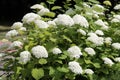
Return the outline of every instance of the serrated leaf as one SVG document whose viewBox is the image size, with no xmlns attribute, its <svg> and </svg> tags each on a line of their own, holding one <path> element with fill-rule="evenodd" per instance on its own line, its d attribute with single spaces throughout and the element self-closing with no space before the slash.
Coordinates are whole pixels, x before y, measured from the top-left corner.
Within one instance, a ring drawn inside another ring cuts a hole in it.
<svg viewBox="0 0 120 80">
<path fill-rule="evenodd" d="M 53 12 L 48 12 L 44 14 L 46 15 L 45 16 L 51 17 L 55 17 L 55 13 Z"/>
<path fill-rule="evenodd" d="M 39 59 L 39 64 L 46 64 L 47 62 L 47 60 L 45 59 Z"/>
<path fill-rule="evenodd" d="M 31 71 L 33 72 L 31 72 L 34 79 L 38 80 L 44 76 L 44 70 L 42 68 L 38 69 L 36 68 Z"/>
<path fill-rule="evenodd" d="M 49 70 L 49 75 L 53 75 L 55 72 L 55 71 L 53 67 L 50 67 Z"/>
<path fill-rule="evenodd" d="M 52 10 L 56 10 L 62 8 L 61 6 L 54 6 L 50 9 Z"/>
</svg>

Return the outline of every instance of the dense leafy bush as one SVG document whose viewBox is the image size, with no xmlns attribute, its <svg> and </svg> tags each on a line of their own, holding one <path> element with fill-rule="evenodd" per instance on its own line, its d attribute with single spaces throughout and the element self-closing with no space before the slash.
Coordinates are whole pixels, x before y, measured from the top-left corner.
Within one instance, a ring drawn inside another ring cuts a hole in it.
<svg viewBox="0 0 120 80">
<path fill-rule="evenodd" d="M 6 37 L 12 40 L 16 36 L 23 36 L 23 38 L 20 38 L 12 43 L 8 49 L 16 49 L 17 51 L 8 54 L 14 57 L 6 60 L 5 59 L 4 70 L 5 70 L 10 74 L 7 76 L 8 80 L 63 80 L 80 80 L 78 79 L 87 80 L 118 80 L 114 78 L 114 79 L 109 76 L 114 74 L 112 73 L 116 73 L 117 69 L 119 72 L 120 64 L 120 53 L 119 55 L 120 49 L 120 45 L 119 30 L 120 18 L 119 20 L 120 15 L 116 14 L 119 13 L 120 8 L 119 6 L 114 8 L 118 11 L 117 13 L 113 12 L 109 15 L 109 19 L 106 18 L 104 13 L 107 9 L 108 8 L 101 5 L 100 5 L 98 1 L 82 2 L 78 3 L 77 0 L 76 1 L 75 9 L 71 8 L 67 10 L 64 14 L 58 14 L 56 18 L 55 15 L 57 14 L 53 12 L 43 6 L 39 4 L 33 5 L 31 8 L 35 10 L 36 13 L 29 13 L 24 16 L 22 20 L 22 22 L 16 22 L 10 27 L 14 30 L 9 31 L 6 35 Z M 59 7 L 54 7 L 55 10 Z"/>
</svg>

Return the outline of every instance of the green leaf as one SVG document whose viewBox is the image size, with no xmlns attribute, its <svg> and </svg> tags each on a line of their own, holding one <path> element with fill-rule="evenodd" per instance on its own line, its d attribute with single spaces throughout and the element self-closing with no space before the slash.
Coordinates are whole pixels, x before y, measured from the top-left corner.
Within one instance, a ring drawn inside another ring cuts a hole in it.
<svg viewBox="0 0 120 80">
<path fill-rule="evenodd" d="M 48 12 L 44 14 L 46 15 L 45 16 L 51 17 L 55 17 L 55 13 L 53 12 Z"/>
<path fill-rule="evenodd" d="M 54 6 L 50 9 L 52 10 L 56 10 L 62 8 L 61 6 Z"/>
<path fill-rule="evenodd" d="M 58 58 L 61 59 L 66 59 L 68 57 L 66 55 L 62 55 Z"/>
<path fill-rule="evenodd" d="M 84 60 L 86 64 L 91 64 L 92 63 L 91 60 Z"/>
<path fill-rule="evenodd" d="M 101 67 L 99 63 L 93 63 L 94 67 L 99 68 Z"/>
<path fill-rule="evenodd" d="M 34 79 L 38 80 L 44 76 L 44 70 L 42 68 L 38 69 L 36 68 L 32 70 L 32 75 Z"/>
<path fill-rule="evenodd" d="M 49 75 L 53 75 L 55 72 L 54 68 L 53 67 L 49 67 Z"/>
<path fill-rule="evenodd" d="M 62 36 L 63 38 L 64 39 L 68 41 L 71 42 L 73 41 L 68 37 L 64 35 Z"/>
<path fill-rule="evenodd" d="M 47 60 L 45 59 L 39 59 L 39 64 L 46 64 L 47 62 Z"/>
<path fill-rule="evenodd" d="M 64 67 L 58 67 L 57 70 L 61 72 L 68 73 L 69 71 L 69 69 Z"/>
<path fill-rule="evenodd" d="M 55 60 L 55 62 L 62 64 L 63 64 L 61 60 Z"/>
<path fill-rule="evenodd" d="M 21 67 L 17 67 L 17 69 L 16 74 L 20 74 L 20 71 L 23 69 Z"/>
</svg>

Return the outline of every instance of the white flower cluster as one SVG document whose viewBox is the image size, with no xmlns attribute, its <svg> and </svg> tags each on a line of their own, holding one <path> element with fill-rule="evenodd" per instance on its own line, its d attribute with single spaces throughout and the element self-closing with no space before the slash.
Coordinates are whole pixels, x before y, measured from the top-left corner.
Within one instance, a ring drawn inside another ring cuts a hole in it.
<svg viewBox="0 0 120 80">
<path fill-rule="evenodd" d="M 79 24 L 79 25 L 84 27 L 87 28 L 89 27 L 89 24 L 85 17 L 84 17 L 80 15 L 77 14 L 73 16 L 73 19 L 75 24 Z"/>
<path fill-rule="evenodd" d="M 104 34 L 102 30 L 97 30 L 94 32 L 98 35 L 103 36 Z"/>
<path fill-rule="evenodd" d="M 100 19 L 99 18 L 96 22 L 95 20 L 95 24 L 102 27 L 101 28 L 101 29 L 106 30 L 108 30 L 109 27 Z"/>
<path fill-rule="evenodd" d="M 113 8 L 116 10 L 120 10 L 120 4 L 118 4 Z"/>
<path fill-rule="evenodd" d="M 85 36 L 86 34 L 86 32 L 84 30 L 80 29 L 78 29 L 77 32 L 78 32 Z"/>
<path fill-rule="evenodd" d="M 17 30 L 21 28 L 22 26 L 23 28 L 23 23 L 19 22 L 15 22 L 11 27 L 13 29 Z"/>
<path fill-rule="evenodd" d="M 34 5 L 29 8 L 34 9 L 39 9 L 39 10 L 44 8 L 45 7 L 39 4 L 36 4 Z"/>
<path fill-rule="evenodd" d="M 112 43 L 112 47 L 116 49 L 120 50 L 120 43 Z"/>
<path fill-rule="evenodd" d="M 29 61 L 30 61 L 31 55 L 29 51 L 24 51 L 20 53 L 20 55 L 19 62 L 25 64 Z"/>
<path fill-rule="evenodd" d="M 110 65 L 108 66 L 112 66 L 114 64 L 111 59 L 110 59 L 106 57 L 104 58 L 103 59 L 105 64 Z"/>
<path fill-rule="evenodd" d="M 70 56 L 71 57 L 75 58 L 79 58 L 82 54 L 82 53 L 79 47 L 77 46 L 73 46 L 71 47 L 67 50 Z"/>
<path fill-rule="evenodd" d="M 109 45 L 111 45 L 112 41 L 113 40 L 109 37 L 106 37 L 104 42 Z"/>
<path fill-rule="evenodd" d="M 112 18 L 111 22 L 114 23 L 120 22 L 120 15 L 113 15 L 113 20 Z"/>
<path fill-rule="evenodd" d="M 52 54 L 59 54 L 63 52 L 58 48 L 53 48 L 52 52 L 54 53 Z"/>
<path fill-rule="evenodd" d="M 47 23 L 41 20 L 35 20 L 34 22 L 36 25 L 37 26 L 40 28 L 48 28 L 49 26 Z"/>
<path fill-rule="evenodd" d="M 86 69 L 83 71 L 87 74 L 93 74 L 95 72 L 91 69 Z"/>
<path fill-rule="evenodd" d="M 6 38 L 11 38 L 18 35 L 18 32 L 15 30 L 11 30 L 6 33 Z"/>
<path fill-rule="evenodd" d="M 69 68 L 73 73 L 78 74 L 82 74 L 83 72 L 82 68 L 79 64 L 78 62 L 74 61 L 68 63 L 69 67 Z"/>
<path fill-rule="evenodd" d="M 120 57 L 116 57 L 114 60 L 117 62 L 120 62 Z"/>
<path fill-rule="evenodd" d="M 88 47 L 84 49 L 85 51 L 86 52 L 90 55 L 92 56 L 96 54 L 93 48 Z"/>
<path fill-rule="evenodd" d="M 24 18 L 22 19 L 23 23 L 28 23 L 29 24 L 35 21 L 36 20 L 42 19 L 41 18 L 38 14 L 32 13 L 28 13 L 22 17 Z"/>
<path fill-rule="evenodd" d="M 63 14 L 59 14 L 55 20 L 54 20 L 58 26 L 59 25 L 70 26 L 74 25 L 74 21 L 73 20 L 69 15 Z"/>
<path fill-rule="evenodd" d="M 35 9 L 40 10 L 36 13 L 39 14 L 41 16 L 45 15 L 45 14 L 50 12 L 49 9 L 48 9 L 43 6 L 39 4 L 34 4 L 36 5 L 31 6 L 31 9 Z"/>
<path fill-rule="evenodd" d="M 38 14 L 41 16 L 45 15 L 45 14 L 50 12 L 49 9 L 45 8 L 43 8 L 39 11 L 38 11 L 37 15 Z"/>
<path fill-rule="evenodd" d="M 104 43 L 104 38 L 102 37 L 97 36 L 95 33 L 88 33 L 89 37 L 88 36 L 87 40 L 93 43 L 97 46 L 103 45 Z"/>
<path fill-rule="evenodd" d="M 48 57 L 48 53 L 45 47 L 43 46 L 38 45 L 34 47 L 33 47 L 31 51 L 32 51 L 33 55 L 37 58 L 47 58 Z"/>
<path fill-rule="evenodd" d="M 9 48 L 9 49 L 20 48 L 23 46 L 23 43 L 19 41 L 14 41 L 13 44 L 12 42 Z"/>
</svg>

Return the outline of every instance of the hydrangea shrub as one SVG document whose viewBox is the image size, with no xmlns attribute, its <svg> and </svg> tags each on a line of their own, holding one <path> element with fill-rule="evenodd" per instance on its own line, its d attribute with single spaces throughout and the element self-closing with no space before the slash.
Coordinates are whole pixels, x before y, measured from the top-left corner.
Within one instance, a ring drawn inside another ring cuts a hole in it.
<svg viewBox="0 0 120 80">
<path fill-rule="evenodd" d="M 72 13 L 68 15 L 66 10 L 66 14 L 60 14 L 55 17 L 55 13 L 51 12 L 50 11 L 50 10 L 39 4 L 34 4 L 31 8 L 36 10 L 38 12 L 34 13 L 29 13 L 24 16 L 22 20 L 22 22 L 17 22 L 13 24 L 12 29 L 12 30 L 7 33 L 6 37 L 10 39 L 18 35 L 24 35 L 24 37 L 13 42 L 14 43 L 10 46 L 18 51 L 15 52 L 10 54 L 15 58 L 4 60 L 7 62 L 4 64 L 4 68 L 9 74 L 8 78 L 12 80 L 67 80 L 80 80 L 78 79 L 87 80 L 96 80 L 109 79 L 108 75 L 120 69 L 120 53 L 119 55 L 120 50 L 120 41 L 116 39 L 116 35 L 118 35 L 119 34 L 114 31 L 117 30 L 113 27 L 117 27 L 119 23 L 119 19 L 118 17 L 113 17 L 116 15 L 111 14 L 112 17 L 109 18 L 109 22 L 106 18 L 103 11 L 107 10 L 106 8 L 99 4 L 92 4 L 91 6 L 87 3 L 84 2 L 82 5 L 75 5 L 75 9 L 71 9 Z M 118 5 L 117 8 L 115 6 L 115 9 L 120 9 Z M 117 21 L 113 21 L 114 18 L 118 20 Z M 20 29 L 23 28 L 24 26 L 24 29 Z"/>
</svg>

